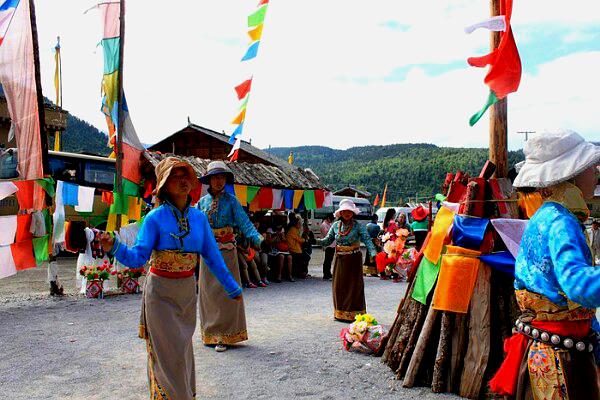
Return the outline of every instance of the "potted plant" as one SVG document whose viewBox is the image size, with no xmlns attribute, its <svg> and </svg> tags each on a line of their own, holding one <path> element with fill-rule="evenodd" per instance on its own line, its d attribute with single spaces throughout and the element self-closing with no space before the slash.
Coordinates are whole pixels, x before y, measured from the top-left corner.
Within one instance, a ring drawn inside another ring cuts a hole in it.
<svg viewBox="0 0 600 400">
<path fill-rule="evenodd" d="M 91 298 L 103 298 L 103 287 L 104 281 L 110 278 L 110 273 L 112 266 L 107 263 L 109 262 L 105 260 L 104 264 L 100 266 L 83 266 L 80 270 L 80 274 L 86 278 L 86 297 Z"/>
<path fill-rule="evenodd" d="M 139 278 L 147 273 L 144 268 L 124 268 L 118 271 L 114 270 L 110 273 L 117 276 L 119 282 L 121 282 L 121 290 L 126 293 L 139 293 L 140 291 Z"/>
</svg>

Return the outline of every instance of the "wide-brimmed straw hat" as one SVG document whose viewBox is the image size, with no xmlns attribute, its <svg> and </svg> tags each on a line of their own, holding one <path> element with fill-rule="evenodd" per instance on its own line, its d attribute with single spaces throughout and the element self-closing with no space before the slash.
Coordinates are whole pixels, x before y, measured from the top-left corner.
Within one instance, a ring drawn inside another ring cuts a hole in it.
<svg viewBox="0 0 600 400">
<path fill-rule="evenodd" d="M 340 202 L 338 210 L 336 210 L 335 215 L 336 218 L 340 218 L 339 217 L 342 211 L 351 211 L 356 215 L 360 213 L 360 211 L 353 201 L 352 201 L 348 199 L 344 199 L 340 201 Z"/>
<path fill-rule="evenodd" d="M 519 188 L 525 187 L 544 188 L 555 185 L 573 178 L 580 174 L 590 167 L 600 162 L 600 147 L 586 141 L 578 133 L 568 130 L 558 130 L 541 134 L 527 141 L 523 149 L 527 160 L 520 166 L 518 174 L 512 186 Z"/>
<path fill-rule="evenodd" d="M 180 159 L 176 157 L 168 157 L 159 162 L 159 164 L 155 168 L 156 181 L 157 183 L 155 191 L 156 195 L 160 194 L 160 191 L 166 182 L 171 173 L 174 168 L 184 168 L 188 173 L 193 190 L 199 186 L 199 181 L 195 171 L 191 165 L 187 162 Z"/>
<path fill-rule="evenodd" d="M 424 208 L 421 204 L 419 206 L 412 210 L 411 213 L 413 217 L 413 219 L 420 222 L 421 221 L 425 220 L 429 215 L 429 210 Z"/>
<path fill-rule="evenodd" d="M 222 161 L 213 161 L 208 164 L 207 171 L 201 178 L 200 181 L 204 184 L 210 184 L 210 177 L 215 175 L 222 174 L 226 175 L 226 182 L 230 184 L 234 184 L 234 177 L 233 173 L 229 167 Z"/>
</svg>

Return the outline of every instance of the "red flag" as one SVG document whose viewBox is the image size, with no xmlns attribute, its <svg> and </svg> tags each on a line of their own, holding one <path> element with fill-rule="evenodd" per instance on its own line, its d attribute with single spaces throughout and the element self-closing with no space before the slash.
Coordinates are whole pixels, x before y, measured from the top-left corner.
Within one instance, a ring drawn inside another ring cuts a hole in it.
<svg viewBox="0 0 600 400">
<path fill-rule="evenodd" d="M 262 209 L 271 209 L 273 204 L 273 195 L 272 188 L 268 188 L 265 187 L 261 188 L 258 194 L 259 208 Z"/>
<path fill-rule="evenodd" d="M 237 93 L 238 99 L 240 100 L 244 98 L 249 92 L 251 88 L 252 80 L 252 78 L 250 78 L 234 88 Z"/>
<path fill-rule="evenodd" d="M 380 200 L 379 195 L 380 194 L 377 194 L 373 204 L 373 206 L 375 206 L 379 205 Z"/>
<path fill-rule="evenodd" d="M 33 235 L 30 231 L 32 220 L 32 214 L 18 214 L 17 217 L 17 228 L 15 242 L 19 242 L 33 239 Z"/>
<path fill-rule="evenodd" d="M 314 192 L 316 205 L 317 209 L 319 209 L 323 207 L 325 199 L 325 192 L 322 190 L 315 190 Z"/>
<path fill-rule="evenodd" d="M 487 102 L 483 108 L 471 118 L 470 125 L 473 126 L 481 117 L 490 106 L 518 89 L 520 82 L 522 70 L 521 62 L 510 24 L 513 0 L 501 0 L 500 5 L 500 13 L 505 16 L 506 22 L 506 31 L 502 33 L 501 39 L 498 47 L 488 54 L 481 57 L 472 57 L 467 60 L 471 66 L 480 67 L 491 65 L 484 81 L 489 87 L 491 91 Z"/>
<path fill-rule="evenodd" d="M 18 242 L 10 245 L 10 249 L 16 266 L 16 270 L 22 270 L 36 267 L 36 264 L 32 240 L 25 240 L 27 241 Z"/>
<path fill-rule="evenodd" d="M 269 2 L 269 0 L 261 0 L 258 5 L 259 6 L 266 4 L 270 3 Z"/>
</svg>

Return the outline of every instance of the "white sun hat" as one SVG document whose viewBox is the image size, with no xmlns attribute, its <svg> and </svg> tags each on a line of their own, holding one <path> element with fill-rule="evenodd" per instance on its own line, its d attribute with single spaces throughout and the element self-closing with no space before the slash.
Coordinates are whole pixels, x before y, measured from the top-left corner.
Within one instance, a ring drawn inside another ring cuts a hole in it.
<svg viewBox="0 0 600 400">
<path fill-rule="evenodd" d="M 525 162 L 521 165 L 513 186 L 517 188 L 527 187 L 538 188 L 545 188 L 572 179 L 590 167 L 600 162 L 600 147 L 586 141 L 578 133 L 568 130 L 555 130 L 557 131 L 546 132 L 528 140 L 524 146 Z"/>
<path fill-rule="evenodd" d="M 348 199 L 342 199 L 340 202 L 338 210 L 336 210 L 335 215 L 336 218 L 339 218 L 341 212 L 346 210 L 351 211 L 356 215 L 360 213 L 360 211 L 353 201 Z"/>
</svg>

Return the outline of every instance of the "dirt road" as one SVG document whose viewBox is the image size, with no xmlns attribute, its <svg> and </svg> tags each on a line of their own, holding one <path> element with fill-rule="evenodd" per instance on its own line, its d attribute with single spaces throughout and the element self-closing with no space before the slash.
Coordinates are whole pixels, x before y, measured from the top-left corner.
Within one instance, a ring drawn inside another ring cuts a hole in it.
<svg viewBox="0 0 600 400">
<path fill-rule="evenodd" d="M 249 289 L 244 292 L 250 341 L 222 354 L 203 346 L 198 335 L 194 339 L 199 398 L 224 399 L 270 399 L 293 398 L 324 399 L 440 399 L 457 397 L 446 395 L 435 395 L 427 388 L 409 390 L 403 389 L 390 370 L 376 358 L 346 352 L 341 349 L 338 334 L 344 325 L 332 319 L 331 282 L 323 281 L 320 265 L 322 252 L 316 249 L 311 265 L 312 278 L 294 283 L 273 284 L 267 288 Z M 147 399 L 145 343 L 136 337 L 141 295 L 125 295 L 108 297 L 103 300 L 90 300 L 74 294 L 74 259 L 61 262 L 61 274 L 71 295 L 63 299 L 54 299 L 46 296 L 45 269 L 26 271 L 0 282 L 0 393 L 5 399 Z M 368 311 L 387 327 L 392 323 L 399 300 L 407 286 L 369 277 L 365 284 Z"/>
</svg>

